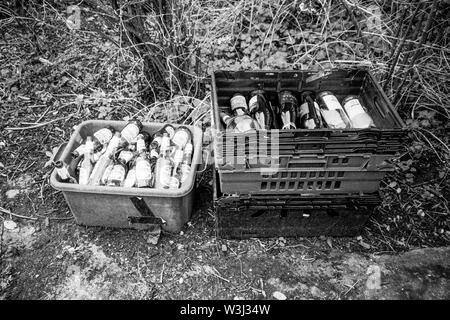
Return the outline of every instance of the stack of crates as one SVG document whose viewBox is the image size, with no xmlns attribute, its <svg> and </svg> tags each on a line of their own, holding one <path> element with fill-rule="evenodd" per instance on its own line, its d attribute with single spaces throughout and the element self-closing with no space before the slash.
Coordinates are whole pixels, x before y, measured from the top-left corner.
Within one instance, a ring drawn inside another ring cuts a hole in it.
<svg viewBox="0 0 450 320">
<path fill-rule="evenodd" d="M 364 69 L 345 69 L 332 71 L 321 75 L 311 71 L 215 71 L 212 76 L 214 147 L 215 169 L 214 177 L 216 217 L 216 228 L 219 236 L 227 238 L 240 238 L 272 236 L 309 236 L 326 235 L 343 236 L 357 234 L 374 209 L 380 203 L 379 186 L 387 171 L 394 170 L 390 160 L 404 148 L 403 143 L 406 136 L 404 124 L 381 88 L 369 71 Z M 220 110 L 231 115 L 230 100 L 235 93 L 240 93 L 247 97 L 254 89 L 263 89 L 271 102 L 277 104 L 279 91 L 289 90 L 299 97 L 300 93 L 307 90 L 315 92 L 330 91 L 341 101 L 347 96 L 356 95 L 374 120 L 376 128 L 360 129 L 330 129 L 262 130 L 239 133 L 226 132 L 219 115 Z"/>
</svg>

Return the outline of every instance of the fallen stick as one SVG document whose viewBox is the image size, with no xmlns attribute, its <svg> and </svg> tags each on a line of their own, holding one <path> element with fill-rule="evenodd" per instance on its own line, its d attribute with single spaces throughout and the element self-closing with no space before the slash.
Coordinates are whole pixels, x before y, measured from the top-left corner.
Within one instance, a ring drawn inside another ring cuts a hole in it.
<svg viewBox="0 0 450 320">
<path fill-rule="evenodd" d="M 69 118 L 73 115 L 71 115 L 67 117 L 62 117 L 43 123 L 38 124 L 36 125 L 25 127 L 9 127 L 5 128 L 5 130 L 16 131 L 32 129 L 41 127 L 52 123 L 55 122 L 62 120 L 66 118 Z"/>
<path fill-rule="evenodd" d="M 32 217 L 24 216 L 17 214 L 13 213 L 10 211 L 2 207 L 0 207 L 0 211 L 6 214 L 8 214 L 15 217 L 25 219 L 33 220 L 35 221 L 39 219 Z"/>
</svg>

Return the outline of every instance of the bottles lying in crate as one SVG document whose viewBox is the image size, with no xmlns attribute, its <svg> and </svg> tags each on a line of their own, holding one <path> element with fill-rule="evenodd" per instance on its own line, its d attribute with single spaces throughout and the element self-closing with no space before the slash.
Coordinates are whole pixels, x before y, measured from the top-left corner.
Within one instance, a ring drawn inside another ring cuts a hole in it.
<svg viewBox="0 0 450 320">
<path fill-rule="evenodd" d="M 95 186 L 101 185 L 123 187 L 177 189 L 187 180 L 190 173 L 193 149 L 193 139 L 191 131 L 185 125 L 175 128 L 171 125 L 167 124 L 152 136 L 148 133 L 142 130 L 142 124 L 137 120 L 131 120 L 122 131 L 116 131 L 111 127 L 103 128 L 97 131 L 91 136 L 86 137 L 85 142 L 72 152 L 73 159 L 68 167 L 59 161 L 54 164 L 59 176 L 62 181 Z M 78 178 L 71 176 L 69 172 L 74 173 Z"/>
<path fill-rule="evenodd" d="M 237 132 L 244 132 L 257 129 L 279 129 L 283 130 L 298 129 L 318 129 L 322 128 L 339 129 L 349 129 L 353 128 L 358 129 L 375 127 L 373 120 L 366 109 L 361 103 L 357 96 L 349 96 L 342 100 L 342 104 L 332 92 L 328 91 L 323 91 L 316 94 L 311 91 L 303 91 L 297 96 L 294 92 L 286 90 L 280 91 L 278 95 L 278 101 L 269 101 L 267 93 L 260 89 L 251 91 L 248 104 L 244 95 L 240 93 L 236 93 L 230 101 L 233 116 L 221 111 L 220 116 L 227 129 Z"/>
</svg>

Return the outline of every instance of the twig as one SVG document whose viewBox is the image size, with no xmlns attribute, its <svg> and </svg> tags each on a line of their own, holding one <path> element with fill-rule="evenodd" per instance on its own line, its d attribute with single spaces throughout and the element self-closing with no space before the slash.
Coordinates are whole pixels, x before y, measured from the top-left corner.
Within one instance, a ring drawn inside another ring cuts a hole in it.
<svg viewBox="0 0 450 320">
<path fill-rule="evenodd" d="M 62 117 L 43 123 L 32 126 L 24 127 L 9 127 L 5 128 L 5 130 L 16 131 L 32 129 L 38 128 L 61 120 L 72 117 L 72 115 Z"/>
<path fill-rule="evenodd" d="M 394 57 L 389 71 L 385 79 L 386 80 L 384 84 L 383 88 L 385 91 L 391 79 L 392 74 L 396 66 L 406 39 L 411 29 L 414 19 L 416 16 L 422 4 L 419 2 L 410 20 L 404 35 L 397 49 L 394 46 L 394 52 L 396 51 L 396 53 Z M 402 24 L 399 26 L 399 30 L 401 28 Z M 395 44 L 395 40 L 393 45 L 393 47 Z"/>
<path fill-rule="evenodd" d="M 352 289 L 354 289 L 354 288 L 361 280 L 362 279 L 358 279 L 344 294 L 345 297 Z"/>
<path fill-rule="evenodd" d="M 0 207 L 0 212 L 2 212 L 9 215 L 19 218 L 33 220 L 35 221 L 39 219 L 36 218 L 27 216 L 23 216 L 18 214 L 13 213 L 10 211 L 2 207 Z"/>
<path fill-rule="evenodd" d="M 346 0 L 340 0 L 341 4 L 344 6 L 350 17 L 354 25 L 357 30 L 357 36 L 360 37 L 366 50 L 367 53 L 369 49 L 369 47 L 367 41 L 367 40 L 364 36 L 354 14 L 352 8 L 351 10 Z"/>
<path fill-rule="evenodd" d="M 164 261 L 162 268 L 162 270 L 160 276 L 160 281 L 158 282 L 163 283 L 163 275 L 165 268 L 165 263 Z"/>
</svg>

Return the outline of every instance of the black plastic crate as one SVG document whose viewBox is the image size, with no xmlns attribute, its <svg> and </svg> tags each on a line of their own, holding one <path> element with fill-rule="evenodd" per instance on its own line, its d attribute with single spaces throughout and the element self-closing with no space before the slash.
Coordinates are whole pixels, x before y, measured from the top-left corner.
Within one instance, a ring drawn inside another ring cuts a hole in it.
<svg viewBox="0 0 450 320">
<path fill-rule="evenodd" d="M 215 144 L 215 156 L 217 161 L 230 156 L 251 157 L 254 152 L 254 148 L 249 148 L 256 143 L 258 149 L 267 145 L 268 149 L 264 151 L 267 156 L 272 156 L 270 146 L 275 146 L 279 148 L 277 154 L 290 155 L 294 153 L 305 154 L 346 153 L 364 153 L 394 155 L 403 149 L 403 142 L 406 137 L 405 125 L 370 72 L 364 69 L 334 70 L 318 78 L 316 73 L 309 71 L 217 71 L 212 74 L 213 124 L 216 131 Z M 248 96 L 251 91 L 260 87 L 265 90 L 270 101 L 278 101 L 278 93 L 282 90 L 290 90 L 297 94 L 305 90 L 311 90 L 317 92 L 327 90 L 333 92 L 341 102 L 347 95 L 357 95 L 361 100 L 374 120 L 376 128 L 360 129 L 325 129 L 308 130 L 304 129 L 290 130 L 260 130 L 256 132 L 242 133 L 233 133 L 225 132 L 219 116 L 220 111 L 230 112 L 230 99 L 234 93 L 239 92 Z"/>
<path fill-rule="evenodd" d="M 273 237 L 308 236 L 317 236 L 321 235 L 338 236 L 353 236 L 359 232 L 381 201 L 378 191 L 370 194 L 356 193 L 347 195 L 335 194 L 317 196 L 281 195 L 249 195 L 229 196 L 222 193 L 217 172 L 214 173 L 214 197 L 216 220 L 216 229 L 218 236 L 225 238 Z"/>
</svg>

